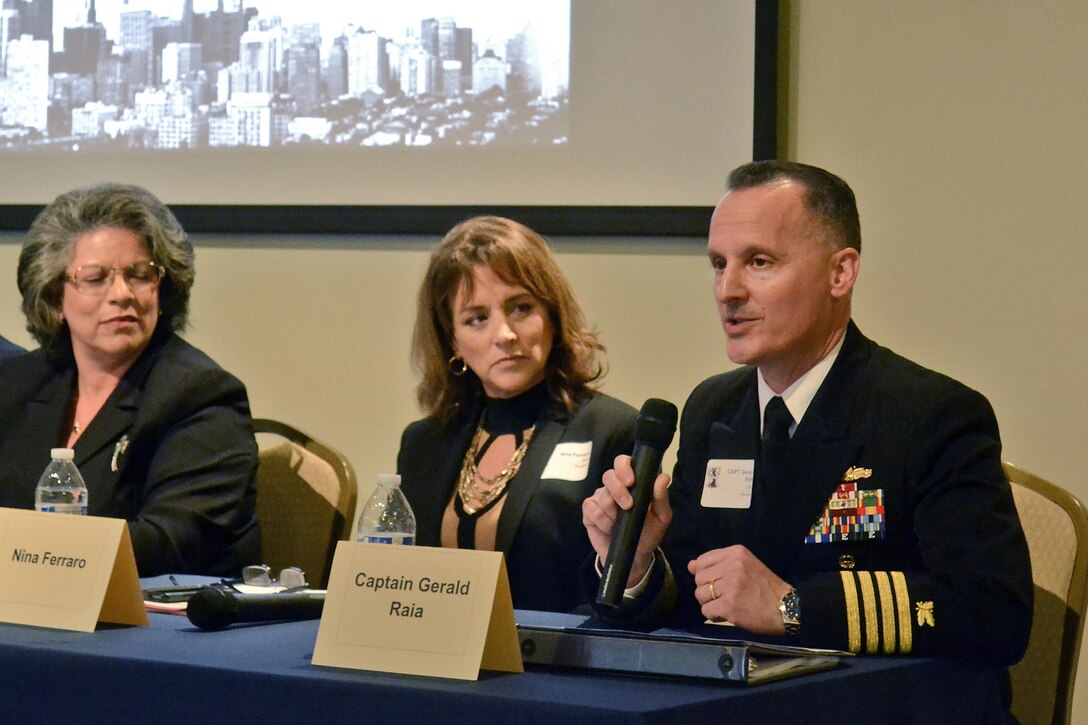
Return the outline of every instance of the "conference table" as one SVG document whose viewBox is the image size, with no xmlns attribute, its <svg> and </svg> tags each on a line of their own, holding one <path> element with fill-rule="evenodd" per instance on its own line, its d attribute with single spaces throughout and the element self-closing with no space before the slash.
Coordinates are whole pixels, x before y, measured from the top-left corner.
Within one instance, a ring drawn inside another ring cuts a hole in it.
<svg viewBox="0 0 1088 725">
<path fill-rule="evenodd" d="M 947 659 L 904 657 L 847 657 L 838 669 L 752 686 L 697 679 L 659 678 L 530 666 L 523 675 L 483 671 L 475 682 L 313 666 L 311 662 L 319 621 L 235 625 L 221 631 L 201 631 L 182 616 L 152 613 L 150 627 L 100 626 L 91 634 L 0 623 L 0 723 L 276 723 L 343 722 L 440 725 L 447 723 L 607 724 L 614 723 L 875 723 L 1002 722 L 1000 670 Z"/>
</svg>

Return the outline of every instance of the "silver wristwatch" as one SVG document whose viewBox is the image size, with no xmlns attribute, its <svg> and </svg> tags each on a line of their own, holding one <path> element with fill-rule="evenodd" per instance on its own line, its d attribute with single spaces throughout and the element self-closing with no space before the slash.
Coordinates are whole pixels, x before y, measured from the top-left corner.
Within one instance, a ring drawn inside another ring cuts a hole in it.
<svg viewBox="0 0 1088 725">
<path fill-rule="evenodd" d="M 791 588 L 778 602 L 778 608 L 781 614 L 786 635 L 795 635 L 799 633 L 800 627 L 800 598 L 795 588 Z"/>
</svg>

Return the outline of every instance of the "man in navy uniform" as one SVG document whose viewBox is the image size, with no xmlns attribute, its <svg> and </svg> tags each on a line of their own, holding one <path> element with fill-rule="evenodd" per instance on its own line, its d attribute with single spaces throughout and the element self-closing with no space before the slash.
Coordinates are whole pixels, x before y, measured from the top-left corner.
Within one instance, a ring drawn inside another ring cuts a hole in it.
<svg viewBox="0 0 1088 725">
<path fill-rule="evenodd" d="M 714 290 L 731 360 L 745 367 L 705 380 L 688 398 L 681 421 L 678 459 L 670 488 L 668 475 L 659 475 L 628 583 L 623 613 L 632 621 L 657 622 L 671 614 L 674 625 L 726 620 L 754 634 L 792 635 L 794 643 L 874 654 L 908 653 L 950 655 L 1010 666 L 1023 656 L 1031 628 L 1033 587 L 1027 547 L 1001 463 L 998 425 L 984 396 L 947 377 L 921 367 L 868 340 L 851 320 L 851 295 L 860 267 L 860 228 L 854 194 L 843 180 L 823 169 L 774 160 L 747 164 L 730 173 L 728 191 L 713 211 L 707 252 L 715 274 Z M 633 476 L 628 457 L 620 457 L 600 488 L 583 505 L 584 522 L 600 561 L 604 562 L 617 509 L 630 507 Z"/>
</svg>

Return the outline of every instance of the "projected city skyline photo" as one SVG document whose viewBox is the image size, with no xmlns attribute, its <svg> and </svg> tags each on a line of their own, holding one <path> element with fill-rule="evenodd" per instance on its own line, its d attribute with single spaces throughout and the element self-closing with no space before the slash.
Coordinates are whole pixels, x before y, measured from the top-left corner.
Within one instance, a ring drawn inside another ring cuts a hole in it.
<svg viewBox="0 0 1088 725">
<path fill-rule="evenodd" d="M 538 0 L 530 6 L 494 0 L 401 0 L 394 2 L 247 0 L 0 0 L 0 153 L 51 151 L 177 150 L 228 147 L 339 146 L 356 148 L 562 145 L 568 143 L 568 100 L 570 56 L 570 0 Z"/>
</svg>

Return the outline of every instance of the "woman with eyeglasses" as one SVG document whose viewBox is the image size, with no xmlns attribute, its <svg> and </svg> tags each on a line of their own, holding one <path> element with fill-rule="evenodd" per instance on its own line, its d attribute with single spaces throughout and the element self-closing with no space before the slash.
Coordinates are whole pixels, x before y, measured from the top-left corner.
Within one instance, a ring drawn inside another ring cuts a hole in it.
<svg viewBox="0 0 1088 725">
<path fill-rule="evenodd" d="M 61 194 L 38 215 L 24 240 L 16 274 L 28 330 L 42 346 L 38 350 L 0 362 L 0 506 L 32 509 L 36 484 L 55 447 L 70 447 L 87 486 L 89 514 L 127 519 L 140 576 L 171 572 L 237 575 L 242 566 L 260 561 L 254 478 L 258 457 L 244 384 L 177 335 L 185 326 L 195 266 L 192 245 L 171 211 L 148 191 L 134 186 L 104 184 Z"/>
<path fill-rule="evenodd" d="M 599 357 L 604 349 L 590 328 L 547 243 L 531 229 L 503 217 L 477 217 L 455 226 L 433 252 L 419 292 L 412 358 L 422 378 L 416 395 L 427 416 L 404 430 L 397 461 L 403 489 L 417 517 L 417 544 L 504 552 L 515 608 L 570 612 L 587 602 L 578 574 L 593 552 L 582 524 L 581 503 L 600 485 L 601 477 L 620 453 L 631 453 L 637 412 L 628 405 L 596 391 L 594 383 L 604 372 Z"/>
</svg>

